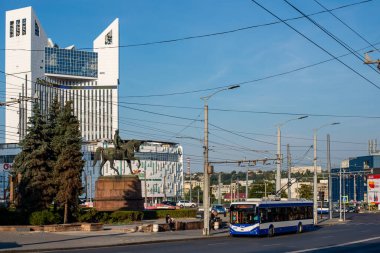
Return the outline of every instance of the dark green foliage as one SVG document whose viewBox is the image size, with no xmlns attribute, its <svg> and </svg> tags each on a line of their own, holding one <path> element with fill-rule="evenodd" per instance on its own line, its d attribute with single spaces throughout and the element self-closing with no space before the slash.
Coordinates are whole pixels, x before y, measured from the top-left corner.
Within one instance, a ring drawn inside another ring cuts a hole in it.
<svg viewBox="0 0 380 253">
<path fill-rule="evenodd" d="M 27 133 L 24 139 L 20 142 L 21 152 L 16 157 L 13 166 L 14 172 L 14 176 L 21 175 L 21 179 L 17 187 L 17 193 L 18 191 L 16 202 L 17 206 L 28 212 L 45 209 L 52 201 L 54 194 L 54 189 L 51 183 L 52 176 L 51 171 L 53 159 L 52 156 L 52 150 L 50 145 L 50 141 L 48 137 L 48 130 L 46 122 L 41 115 L 38 102 L 33 104 L 32 117 L 29 118 Z"/>
<path fill-rule="evenodd" d="M 313 189 L 311 185 L 301 184 L 299 189 L 297 189 L 297 191 L 301 199 L 302 198 L 309 199 L 309 200 L 313 199 Z"/>
<path fill-rule="evenodd" d="M 84 164 L 83 155 L 81 151 L 81 146 L 82 142 L 78 119 L 73 115 L 71 102 L 67 102 L 62 111 L 59 115 L 57 121 L 57 125 L 53 142 L 54 151 L 58 154 L 54 169 L 55 181 L 57 184 L 57 192 L 56 199 L 59 204 L 65 206 L 64 223 L 68 223 L 68 212 L 75 212 L 79 205 L 78 200 L 79 196 L 82 192 L 82 184 L 81 177 Z"/>
<path fill-rule="evenodd" d="M 144 219 L 150 219 L 165 218 L 168 213 L 172 218 L 195 218 L 197 210 L 195 209 L 180 209 L 178 210 L 154 210 L 144 211 Z"/>
<path fill-rule="evenodd" d="M 139 211 L 116 211 L 112 213 L 110 217 L 111 217 L 111 223 L 128 223 L 132 221 L 142 220 L 143 216 L 143 212 Z"/>
<path fill-rule="evenodd" d="M 0 210 L 0 225 L 24 225 L 28 224 L 26 217 L 29 217 L 19 210 L 11 210 L 4 207 L 1 207 Z"/>
<path fill-rule="evenodd" d="M 57 224 L 61 222 L 61 218 L 58 213 L 56 213 L 46 210 L 41 211 L 34 212 L 30 215 L 29 219 L 29 223 L 32 225 L 40 225 Z"/>
<path fill-rule="evenodd" d="M 87 222 L 89 223 L 98 222 L 98 212 L 93 208 L 83 208 L 79 210 L 77 218 L 79 222 Z"/>
</svg>

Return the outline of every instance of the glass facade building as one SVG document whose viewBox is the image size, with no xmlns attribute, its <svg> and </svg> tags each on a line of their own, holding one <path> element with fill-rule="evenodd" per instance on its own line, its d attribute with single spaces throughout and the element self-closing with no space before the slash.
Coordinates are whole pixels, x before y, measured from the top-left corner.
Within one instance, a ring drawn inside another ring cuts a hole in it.
<svg viewBox="0 0 380 253">
<path fill-rule="evenodd" d="M 79 51 L 70 49 L 63 49 L 52 47 L 45 47 L 45 73 L 50 74 L 75 76 L 84 77 L 97 78 L 98 70 L 98 53 L 94 52 Z"/>
<path fill-rule="evenodd" d="M 374 169 L 380 168 L 380 156 L 376 155 L 372 155 L 368 156 L 363 156 L 349 159 L 349 163 L 347 168 L 342 168 L 342 196 L 348 196 L 349 201 L 367 201 L 367 175 L 374 173 Z M 339 201 L 340 191 L 340 168 L 334 168 L 331 170 L 332 178 L 332 201 L 336 202 Z"/>
</svg>

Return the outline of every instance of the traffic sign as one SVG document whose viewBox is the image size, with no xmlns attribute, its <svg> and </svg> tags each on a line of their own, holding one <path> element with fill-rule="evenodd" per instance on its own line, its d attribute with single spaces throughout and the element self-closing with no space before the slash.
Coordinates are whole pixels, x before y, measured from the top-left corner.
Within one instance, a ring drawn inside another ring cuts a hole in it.
<svg viewBox="0 0 380 253">
<path fill-rule="evenodd" d="M 348 203 L 348 196 L 346 195 L 344 196 L 342 196 L 342 202 L 344 203 Z"/>
</svg>

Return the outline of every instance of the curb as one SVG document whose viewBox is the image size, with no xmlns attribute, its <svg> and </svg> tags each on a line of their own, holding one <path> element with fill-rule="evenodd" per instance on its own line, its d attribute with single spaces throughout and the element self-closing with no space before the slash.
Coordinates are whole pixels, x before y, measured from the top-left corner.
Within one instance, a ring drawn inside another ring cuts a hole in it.
<svg viewBox="0 0 380 253">
<path fill-rule="evenodd" d="M 168 239 L 164 239 L 151 241 L 131 242 L 120 243 L 105 245 L 89 246 L 69 247 L 71 248 L 65 247 L 66 248 L 61 247 L 41 249 L 22 249 L 0 250 L 0 253 L 7 252 L 5 253 L 20 252 L 40 252 L 61 251 L 68 251 L 86 249 L 97 249 L 99 248 L 118 247 L 130 245 L 153 244 L 159 243 L 172 242 L 188 241 L 197 240 L 204 240 L 222 237 L 228 237 L 229 235 L 230 234 L 221 235 L 222 231 L 220 234 L 211 235 L 207 237 L 205 236 L 201 236 L 188 238 Z"/>
</svg>

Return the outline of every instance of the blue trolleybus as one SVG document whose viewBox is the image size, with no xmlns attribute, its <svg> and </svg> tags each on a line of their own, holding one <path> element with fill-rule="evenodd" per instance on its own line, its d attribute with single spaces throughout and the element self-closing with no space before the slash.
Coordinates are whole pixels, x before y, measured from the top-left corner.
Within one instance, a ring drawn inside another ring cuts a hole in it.
<svg viewBox="0 0 380 253">
<path fill-rule="evenodd" d="M 300 233 L 313 227 L 313 202 L 304 200 L 287 201 L 275 200 L 256 200 L 258 201 L 235 202 L 230 205 L 230 235 L 247 235 L 252 236 L 265 235 L 272 236 L 276 234 L 290 232 L 295 232 Z"/>
</svg>

